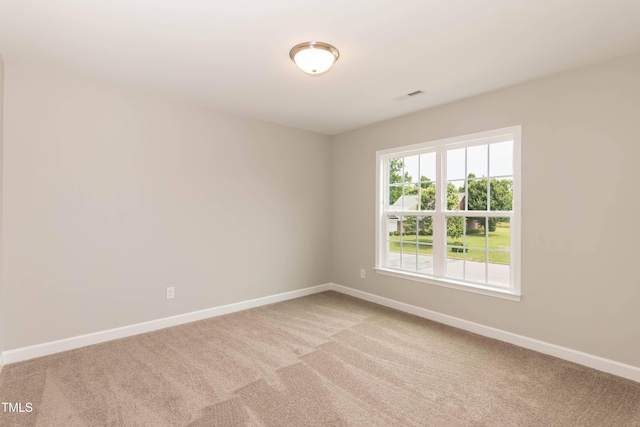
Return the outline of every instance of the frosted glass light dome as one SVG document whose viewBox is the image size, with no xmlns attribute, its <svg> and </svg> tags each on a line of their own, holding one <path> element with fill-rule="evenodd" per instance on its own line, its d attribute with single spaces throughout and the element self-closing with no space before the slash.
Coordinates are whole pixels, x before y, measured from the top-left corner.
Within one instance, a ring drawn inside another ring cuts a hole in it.
<svg viewBox="0 0 640 427">
<path fill-rule="evenodd" d="M 312 75 L 320 75 L 328 71 L 339 57 L 339 53 L 337 49 L 331 45 L 321 42 L 306 42 L 297 45 L 290 50 L 290 57 L 303 72 Z"/>
</svg>

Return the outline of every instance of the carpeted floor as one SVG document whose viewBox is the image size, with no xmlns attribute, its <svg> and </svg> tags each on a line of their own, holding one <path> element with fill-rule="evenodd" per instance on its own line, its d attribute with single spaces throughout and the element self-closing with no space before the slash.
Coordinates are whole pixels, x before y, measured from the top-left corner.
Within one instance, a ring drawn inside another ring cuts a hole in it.
<svg viewBox="0 0 640 427">
<path fill-rule="evenodd" d="M 332 292 L 324 293 L 6 366 L 0 377 L 0 402 L 32 402 L 32 413 L 3 413 L 0 406 L 0 426 L 236 426 L 539 426 L 640 426 L 640 384 L 617 377 Z"/>
</svg>

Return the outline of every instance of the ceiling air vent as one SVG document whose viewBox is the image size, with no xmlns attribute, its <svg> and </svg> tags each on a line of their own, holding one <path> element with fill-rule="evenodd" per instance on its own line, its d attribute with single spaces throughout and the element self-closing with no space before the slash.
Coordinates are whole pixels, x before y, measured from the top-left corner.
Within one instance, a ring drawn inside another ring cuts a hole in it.
<svg viewBox="0 0 640 427">
<path fill-rule="evenodd" d="M 424 94 L 425 92 L 421 90 L 417 90 L 394 98 L 392 98 L 394 101 L 399 102 L 405 101 L 414 97 Z"/>
</svg>

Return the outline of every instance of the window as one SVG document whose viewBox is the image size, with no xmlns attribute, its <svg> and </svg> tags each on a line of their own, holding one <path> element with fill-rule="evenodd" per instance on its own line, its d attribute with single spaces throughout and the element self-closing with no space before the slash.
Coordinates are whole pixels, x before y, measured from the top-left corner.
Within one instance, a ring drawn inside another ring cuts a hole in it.
<svg viewBox="0 0 640 427">
<path fill-rule="evenodd" d="M 377 272 L 418 281 L 516 300 L 520 299 L 520 125 L 486 132 L 390 149 L 377 152 L 376 267 Z"/>
</svg>

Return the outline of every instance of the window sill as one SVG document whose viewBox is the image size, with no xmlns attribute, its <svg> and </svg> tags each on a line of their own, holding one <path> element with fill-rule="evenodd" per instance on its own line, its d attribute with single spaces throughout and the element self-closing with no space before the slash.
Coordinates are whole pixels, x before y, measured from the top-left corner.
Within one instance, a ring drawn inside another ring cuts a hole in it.
<svg viewBox="0 0 640 427">
<path fill-rule="evenodd" d="M 513 301 L 521 301 L 521 294 L 509 289 L 502 289 L 468 283 L 459 282 L 451 280 L 427 277 L 417 274 L 413 274 L 408 272 L 384 268 L 374 268 L 376 273 L 389 276 L 440 286 L 463 291 L 490 296 L 501 298 Z"/>
</svg>

